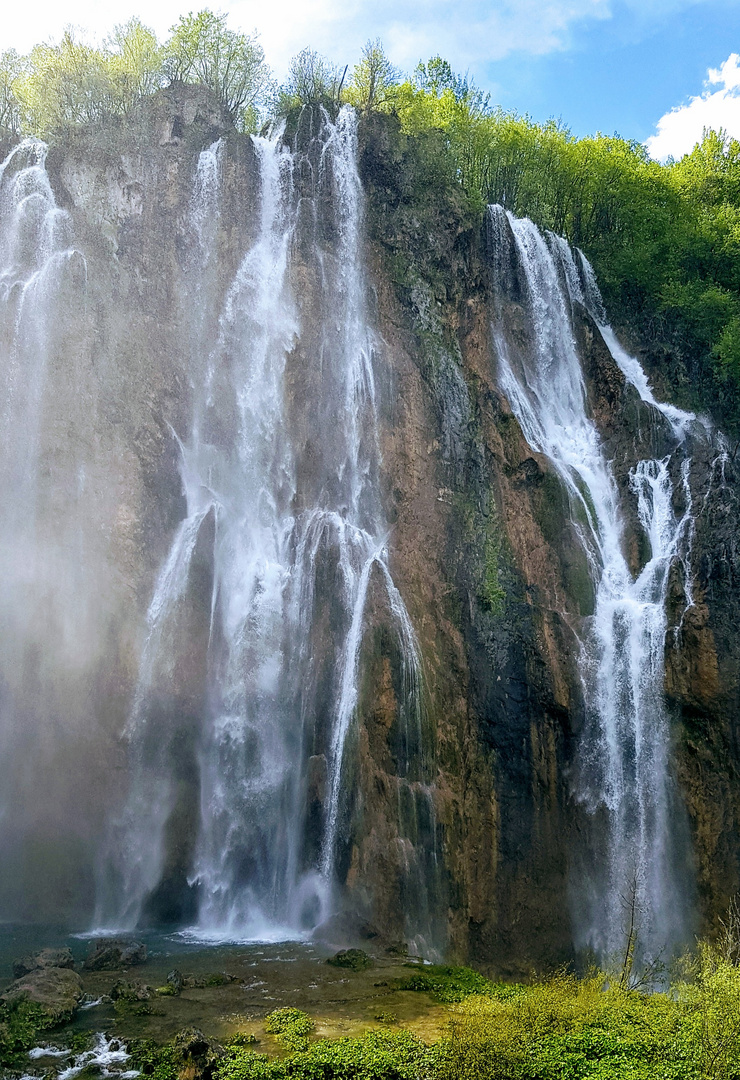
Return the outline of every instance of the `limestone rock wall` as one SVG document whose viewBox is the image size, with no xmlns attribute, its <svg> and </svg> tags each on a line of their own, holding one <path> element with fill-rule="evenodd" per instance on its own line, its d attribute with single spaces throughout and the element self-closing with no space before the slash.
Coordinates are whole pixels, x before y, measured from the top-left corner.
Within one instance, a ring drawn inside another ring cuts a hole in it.
<svg viewBox="0 0 740 1080">
<path fill-rule="evenodd" d="M 370 626 L 363 652 L 352 834 L 340 864 L 348 896 L 393 938 L 405 937 L 404 911 L 419 899 L 402 894 L 400 870 L 415 836 L 426 836 L 433 886 L 425 918 L 448 955 L 514 974 L 572 958 L 567 871 L 580 837 L 582 809 L 573 800 L 569 783 L 582 715 L 576 631 L 594 602 L 588 571 L 559 481 L 543 458 L 531 451 L 496 383 L 485 234 L 453 194 L 419 215 L 417 161 L 397 131 L 380 117 L 361 131 L 361 172 L 366 194 L 366 264 L 374 300 L 383 464 L 382 486 L 392 570 L 419 637 L 425 672 L 427 771 L 400 785 L 397 774 L 398 665 L 392 642 Z M 80 522 L 88 589 L 85 612 L 73 625 L 75 666 L 46 627 L 28 647 L 19 697 L 48 696 L 55 718 L 41 746 L 24 743 L 22 715 L 8 737 L 13 759 L 28 761 L 27 770 L 9 778 L 0 915 L 85 921 L 91 917 L 95 855 L 105 816 L 123 795 L 125 759 L 120 737 L 130 707 L 153 583 L 183 511 L 176 434 L 187 432 L 193 384 L 204 372 L 184 364 L 184 305 L 198 302 L 213 333 L 220 301 L 254 230 L 256 169 L 250 139 L 228 132 L 207 96 L 195 88 L 164 92 L 146 113 L 115 128 L 80 133 L 49 152 L 48 169 L 58 204 L 71 212 L 77 247 L 85 254 L 87 282 L 68 347 L 49 377 L 44 449 L 47 483 L 44 523 L 51 536 L 65 512 L 52 497 L 83 471 L 86 485 Z M 702 913 L 709 925 L 740 885 L 740 751 L 737 728 L 740 659 L 738 493 L 735 455 L 714 442 L 695 474 L 697 516 L 692 558 L 696 604 L 686 614 L 681 575 L 672 584 L 666 686 L 676 722 L 676 758 L 691 822 Z M 578 326 L 592 406 L 623 489 L 640 449 L 659 452 L 661 433 L 622 378 L 585 311 Z M 197 153 L 221 135 L 226 139 L 224 208 L 218 235 L 220 275 L 195 299 L 188 292 L 187 214 Z M 190 805 L 198 791 L 184 752 L 180 833 L 171 840 L 170 878 L 186 875 Z M 183 659 L 174 708 L 197 709 L 198 648 Z M 308 801 L 318 815 L 324 797 L 326 762 L 313 758 Z M 630 522 L 630 561 L 637 568 L 643 556 L 636 522 Z M 291 360 L 297 394 L 308 378 L 298 355 Z M 194 643 L 203 638 L 203 612 L 190 611 Z M 396 824 L 399 799 L 408 802 L 404 835 Z"/>
</svg>

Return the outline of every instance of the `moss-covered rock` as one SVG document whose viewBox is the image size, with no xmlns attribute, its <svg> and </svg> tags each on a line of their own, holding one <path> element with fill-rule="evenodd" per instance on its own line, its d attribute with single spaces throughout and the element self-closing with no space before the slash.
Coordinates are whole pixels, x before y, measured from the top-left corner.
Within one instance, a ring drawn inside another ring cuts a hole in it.
<svg viewBox="0 0 740 1080">
<path fill-rule="evenodd" d="M 353 948 L 354 949 L 341 950 L 326 961 L 334 966 L 355 971 L 363 971 L 373 966 L 373 960 L 364 950 Z"/>
<path fill-rule="evenodd" d="M 51 1024 L 61 1024 L 73 1018 L 83 994 L 82 982 L 78 974 L 67 968 L 36 968 L 10 985 L 0 998 L 0 1002 L 11 1008 L 22 1002 L 30 1002 L 38 1007 L 43 1018 Z"/>
</svg>

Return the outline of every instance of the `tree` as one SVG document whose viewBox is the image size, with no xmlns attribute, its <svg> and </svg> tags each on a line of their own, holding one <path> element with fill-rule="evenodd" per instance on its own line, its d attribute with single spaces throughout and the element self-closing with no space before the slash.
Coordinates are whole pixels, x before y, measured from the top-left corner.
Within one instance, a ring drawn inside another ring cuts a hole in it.
<svg viewBox="0 0 740 1080">
<path fill-rule="evenodd" d="M 287 82 L 277 90 L 272 110 L 276 116 L 286 116 L 292 109 L 307 106 L 322 106 L 333 114 L 337 112 L 341 103 L 342 88 L 346 74 L 346 66 L 342 71 L 315 50 L 306 48 L 291 60 Z"/>
<path fill-rule="evenodd" d="M 165 50 L 165 69 L 170 80 L 204 84 L 214 93 L 229 118 L 241 129 L 253 128 L 256 118 L 256 109 L 270 84 L 270 73 L 264 59 L 264 52 L 255 34 L 247 35 L 237 33 L 226 28 L 226 15 L 216 15 L 207 8 L 195 15 L 183 16 L 173 28 Z"/>
<path fill-rule="evenodd" d="M 115 111 L 115 93 L 108 69 L 106 53 L 77 39 L 71 27 L 66 29 L 59 44 L 45 44 L 37 46 L 31 51 L 25 75 L 16 81 L 15 87 L 31 131 L 40 135 L 57 132 L 69 126 L 98 120 Z"/>
<path fill-rule="evenodd" d="M 26 67 L 25 62 L 13 48 L 0 53 L 0 127 L 15 133 L 20 132 L 22 125 L 22 106 L 17 93 L 18 83 L 25 73 Z"/>
<path fill-rule="evenodd" d="M 349 102 L 362 112 L 366 114 L 374 110 L 386 111 L 393 107 L 400 78 L 400 73 L 390 62 L 385 54 L 380 39 L 366 43 L 362 51 L 360 60 L 353 70 L 351 83 L 347 95 Z"/>
<path fill-rule="evenodd" d="M 143 98 L 152 94 L 164 84 L 163 52 L 153 31 L 144 25 L 136 16 L 125 24 L 117 26 L 106 43 L 109 50 L 108 68 L 121 112 L 128 112 L 131 106 Z"/>
</svg>

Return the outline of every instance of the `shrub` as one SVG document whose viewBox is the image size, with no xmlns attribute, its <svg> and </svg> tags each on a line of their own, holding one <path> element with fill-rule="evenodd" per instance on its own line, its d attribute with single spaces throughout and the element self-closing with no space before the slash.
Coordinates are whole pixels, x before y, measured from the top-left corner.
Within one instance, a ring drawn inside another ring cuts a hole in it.
<svg viewBox="0 0 740 1080">
<path fill-rule="evenodd" d="M 215 1080 L 421 1080 L 426 1077 L 433 1080 L 435 1056 L 424 1043 L 408 1031 L 392 1032 L 373 1031 L 359 1038 L 345 1038 L 315 1041 L 308 1049 L 281 1060 L 271 1060 L 243 1049 L 229 1049 L 226 1057 L 216 1071 Z"/>
<path fill-rule="evenodd" d="M 296 1008 L 285 1007 L 273 1011 L 266 1016 L 265 1029 L 268 1033 L 276 1035 L 279 1041 L 286 1049 L 295 1050 L 304 1050 L 308 1045 L 308 1037 L 315 1027 L 313 1020 L 305 1013 Z"/>
<path fill-rule="evenodd" d="M 504 999 L 518 995 L 523 990 L 520 986 L 513 984 L 494 983 L 472 969 L 464 967 L 428 966 L 421 967 L 411 964 L 406 966 L 416 969 L 414 975 L 400 981 L 397 989 L 424 992 L 428 993 L 440 1002 L 449 1003 L 459 1002 L 471 995 L 483 995 Z"/>
</svg>

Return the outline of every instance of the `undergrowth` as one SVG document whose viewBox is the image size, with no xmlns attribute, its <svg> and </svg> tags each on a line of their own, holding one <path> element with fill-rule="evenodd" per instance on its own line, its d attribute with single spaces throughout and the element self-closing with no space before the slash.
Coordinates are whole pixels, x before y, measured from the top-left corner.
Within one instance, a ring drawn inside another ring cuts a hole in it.
<svg viewBox="0 0 740 1080">
<path fill-rule="evenodd" d="M 396 989 L 422 991 L 451 1006 L 448 1027 L 440 1040 L 429 1048 L 410 1031 L 373 1031 L 359 1038 L 318 1039 L 282 1059 L 272 1060 L 233 1043 L 216 1071 L 215 1080 L 554 1080 L 740 1080 L 740 965 L 713 946 L 701 944 L 695 957 L 684 962 L 681 972 L 664 992 L 644 992 L 599 972 L 582 979 L 563 972 L 528 986 L 494 983 L 469 968 L 427 966 L 399 981 Z M 298 1010 L 277 1010 L 305 1018 Z"/>
</svg>

